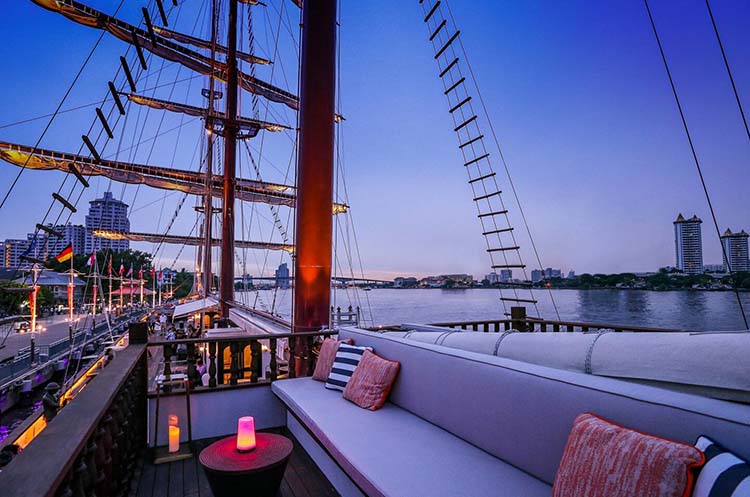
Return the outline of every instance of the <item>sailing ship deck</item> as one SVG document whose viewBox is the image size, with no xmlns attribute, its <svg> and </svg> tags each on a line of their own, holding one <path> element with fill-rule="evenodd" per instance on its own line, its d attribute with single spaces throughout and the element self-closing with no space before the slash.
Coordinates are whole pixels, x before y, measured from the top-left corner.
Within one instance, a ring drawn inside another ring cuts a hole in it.
<svg viewBox="0 0 750 497">
<path fill-rule="evenodd" d="M 142 458 L 140 470 L 133 482 L 130 497 L 213 497 L 204 472 L 198 460 L 199 452 L 215 440 L 212 439 L 196 441 L 194 458 L 155 466 L 148 455 Z M 294 448 L 282 482 L 278 497 L 336 497 L 340 496 L 298 442 L 286 429 L 270 430 L 282 434 L 293 441 Z"/>
</svg>

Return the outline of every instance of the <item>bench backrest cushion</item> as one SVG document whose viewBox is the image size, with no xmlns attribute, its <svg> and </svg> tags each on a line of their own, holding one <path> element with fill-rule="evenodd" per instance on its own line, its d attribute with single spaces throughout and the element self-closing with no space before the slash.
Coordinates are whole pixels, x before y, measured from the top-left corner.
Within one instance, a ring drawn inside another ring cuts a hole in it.
<svg viewBox="0 0 750 497">
<path fill-rule="evenodd" d="M 352 338 L 357 346 L 372 346 L 379 356 L 401 362 L 401 369 L 391 393 L 390 401 L 478 447 L 548 483 L 553 483 L 574 420 L 582 413 L 591 412 L 623 426 L 665 438 L 691 444 L 701 435 L 707 435 L 744 458 L 750 457 L 750 406 L 735 404 L 612 379 L 559 370 L 481 354 L 421 343 L 354 328 L 342 328 L 340 338 Z"/>
</svg>

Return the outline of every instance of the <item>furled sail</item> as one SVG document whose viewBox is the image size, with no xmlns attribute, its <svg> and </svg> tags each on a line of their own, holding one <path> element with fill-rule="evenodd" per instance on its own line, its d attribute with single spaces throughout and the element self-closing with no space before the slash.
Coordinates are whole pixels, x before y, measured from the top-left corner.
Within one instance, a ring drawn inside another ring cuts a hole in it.
<svg viewBox="0 0 750 497">
<path fill-rule="evenodd" d="M 0 142 L 0 159 L 15 165 L 32 169 L 69 171 L 69 165 L 73 164 L 84 176 L 104 176 L 119 182 L 134 184 L 143 184 L 156 188 L 181 191 L 188 194 L 205 195 L 205 175 L 201 173 L 160 167 L 105 160 L 98 162 L 93 159 L 81 156 L 14 144 Z M 294 189 L 290 186 L 237 178 L 237 195 L 240 200 L 260 202 L 276 205 L 294 206 L 295 195 L 283 192 Z M 213 196 L 222 197 L 222 178 L 217 177 L 212 186 Z"/>
<path fill-rule="evenodd" d="M 204 49 L 212 49 L 212 42 L 174 31 L 161 27 L 153 26 L 153 30 L 157 35 L 174 40 L 180 43 L 187 44 Z M 266 65 L 272 63 L 269 60 L 239 51 L 237 51 L 237 58 L 245 61 L 251 63 Z M 217 44 L 213 48 L 216 52 L 225 54 L 227 51 L 227 47 Z"/>
<path fill-rule="evenodd" d="M 208 116 L 208 110 L 200 107 L 158 99 L 130 93 L 125 95 L 130 101 L 139 105 L 144 105 L 155 109 L 164 110 L 205 118 Z M 260 129 L 273 132 L 277 132 L 286 129 L 290 129 L 288 126 L 247 118 L 240 117 L 236 121 L 241 130 L 249 132 L 250 136 L 255 136 Z M 223 122 L 224 115 L 216 112 L 212 114 L 212 119 Z"/>
<path fill-rule="evenodd" d="M 0 142 L 0 159 L 17 166 L 40 170 L 57 170 L 67 172 L 72 164 L 85 176 L 103 176 L 119 182 L 134 184 L 141 184 L 160 189 L 175 190 L 194 195 L 206 195 L 205 174 L 197 172 L 108 160 L 99 161 L 79 155 L 59 152 L 10 143 Z M 294 207 L 296 197 L 292 192 L 294 187 L 281 184 L 238 178 L 236 182 L 236 195 L 239 200 Z M 222 198 L 223 180 L 217 175 L 212 182 L 212 196 Z M 348 207 L 344 204 L 333 204 L 332 209 L 333 214 L 345 213 Z"/>
<path fill-rule="evenodd" d="M 112 240 L 124 240 L 146 242 L 174 244 L 196 246 L 203 245 L 206 240 L 202 237 L 195 237 L 178 235 L 156 234 L 102 230 L 93 230 L 92 235 L 96 237 Z M 286 244 L 237 240 L 234 247 L 240 248 L 270 250 L 282 250 L 290 253 L 294 253 L 294 245 Z M 217 239 L 212 239 L 212 245 L 216 246 L 221 245 L 221 240 Z"/>
<path fill-rule="evenodd" d="M 190 69 L 225 83 L 226 79 L 226 64 L 212 59 L 154 33 L 155 43 L 148 31 L 139 28 L 73 0 L 31 0 L 35 3 L 47 9 L 58 13 L 82 25 L 105 30 L 124 42 L 134 43 L 154 54 L 167 60 L 178 63 Z M 296 96 L 286 91 L 240 71 L 239 76 L 240 85 L 243 89 L 278 103 L 282 103 L 293 109 L 298 110 L 298 100 Z"/>
</svg>

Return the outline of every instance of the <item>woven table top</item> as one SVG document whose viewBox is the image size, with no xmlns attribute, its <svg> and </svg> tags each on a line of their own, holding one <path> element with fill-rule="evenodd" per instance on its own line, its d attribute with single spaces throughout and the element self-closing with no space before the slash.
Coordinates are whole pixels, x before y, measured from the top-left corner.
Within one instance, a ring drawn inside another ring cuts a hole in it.
<svg viewBox="0 0 750 497">
<path fill-rule="evenodd" d="M 293 447 L 292 441 L 282 435 L 267 433 L 256 433 L 256 449 L 246 453 L 241 453 L 236 450 L 236 436 L 231 436 L 220 440 L 206 447 L 199 455 L 200 463 L 206 468 L 215 472 L 228 473 L 250 473 L 264 470 L 281 463 L 291 455 Z"/>
</svg>

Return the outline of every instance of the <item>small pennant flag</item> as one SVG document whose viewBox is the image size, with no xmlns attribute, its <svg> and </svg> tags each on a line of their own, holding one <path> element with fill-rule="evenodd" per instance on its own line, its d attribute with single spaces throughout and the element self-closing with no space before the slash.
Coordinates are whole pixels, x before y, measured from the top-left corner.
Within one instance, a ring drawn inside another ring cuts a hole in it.
<svg viewBox="0 0 750 497">
<path fill-rule="evenodd" d="M 143 268 L 141 268 L 143 267 L 139 268 L 138 277 L 139 279 L 143 279 Z"/>
<path fill-rule="evenodd" d="M 158 274 L 158 281 L 161 282 L 163 281 L 163 274 L 161 269 Z"/>
<path fill-rule="evenodd" d="M 126 275 L 128 277 L 132 277 L 133 273 L 133 265 L 131 262 L 131 265 Z"/>
<path fill-rule="evenodd" d="M 96 263 L 96 252 L 93 252 L 87 261 L 86 266 L 94 266 Z"/>
<path fill-rule="evenodd" d="M 112 257 L 110 256 L 108 264 L 108 274 L 111 275 L 112 275 Z"/>
<path fill-rule="evenodd" d="M 154 280 L 155 280 L 156 275 L 155 270 L 156 269 L 152 267 L 151 270 L 151 279 Z"/>
<path fill-rule="evenodd" d="M 119 275 L 121 276 L 123 275 L 125 271 L 124 265 L 122 262 L 119 271 Z"/>
<path fill-rule="evenodd" d="M 73 257 L 73 252 L 72 243 L 71 243 L 60 252 L 55 258 L 57 262 L 61 263 L 65 262 L 69 260 Z"/>
</svg>

